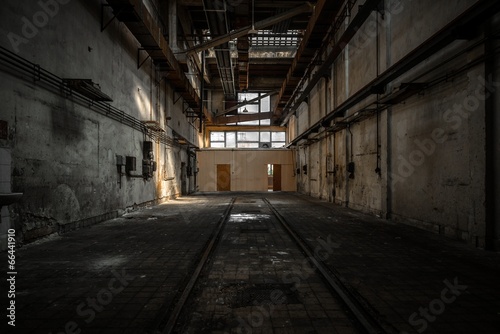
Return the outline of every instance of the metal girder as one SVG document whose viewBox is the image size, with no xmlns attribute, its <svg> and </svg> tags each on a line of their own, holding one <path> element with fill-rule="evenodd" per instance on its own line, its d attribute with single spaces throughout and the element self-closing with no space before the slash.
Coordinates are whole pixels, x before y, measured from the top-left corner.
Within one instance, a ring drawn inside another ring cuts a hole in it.
<svg viewBox="0 0 500 334">
<path fill-rule="evenodd" d="M 270 92 L 255 98 L 242 103 L 236 105 L 224 110 L 224 111 L 218 113 L 216 116 L 217 117 L 221 116 L 230 112 L 236 110 L 241 107 L 248 105 L 261 100 L 269 96 L 271 96 L 277 94 L 277 91 L 274 91 Z"/>
<path fill-rule="evenodd" d="M 235 79 L 233 68 L 232 60 L 229 48 L 229 44 L 226 42 L 215 49 L 215 53 L 217 62 L 219 74 L 226 99 L 234 99 L 236 95 Z M 203 2 L 203 6 L 208 25 L 212 34 L 212 38 L 223 35 L 228 34 L 228 19 L 225 7 L 219 8 L 224 3 L 205 0 Z M 222 12 L 217 10 L 222 9 Z"/>
<path fill-rule="evenodd" d="M 122 8 L 118 9 L 117 13 L 113 15 L 111 19 L 107 20 L 109 21 L 105 23 L 104 20 L 104 8 L 106 7 L 110 7 L 110 5 L 102 4 L 101 5 L 101 32 L 103 32 L 117 17 L 121 12 L 124 9 Z"/>
<path fill-rule="evenodd" d="M 192 108 L 198 110 L 200 107 L 200 98 L 195 90 L 189 81 L 163 35 L 162 30 L 146 7 L 142 0 L 107 0 L 107 2 L 112 8 L 117 10 L 125 6 L 131 10 L 127 15 L 134 15 L 134 21 L 124 21 L 126 26 L 141 44 L 154 47 L 155 49 L 147 49 L 148 53 L 155 61 L 159 61 L 167 63 L 171 71 L 169 71 L 172 84 L 177 89 Z M 213 115 L 204 107 L 202 111 L 208 120 L 213 122 Z"/>
<path fill-rule="evenodd" d="M 343 103 L 329 113 L 314 124 L 307 130 L 293 139 L 289 146 L 295 145 L 301 140 L 305 138 L 311 133 L 315 131 L 325 122 L 331 121 L 336 118 L 344 117 L 346 111 L 373 94 L 374 88 L 385 86 L 442 49 L 447 46 L 460 37 L 460 32 L 464 29 L 472 29 L 485 20 L 500 11 L 500 2 L 493 0 L 480 0 L 456 18 L 442 29 L 436 33 L 376 78 L 362 88 Z"/>
<path fill-rule="evenodd" d="M 333 63 L 342 52 L 353 37 L 372 12 L 377 10 L 380 0 L 367 0 L 363 6 L 361 6 L 356 16 L 352 20 L 340 38 L 333 47 L 331 52 L 329 53 L 324 62 L 309 81 L 306 87 L 301 93 L 299 97 L 294 101 L 292 106 L 283 119 L 282 123 L 284 123 L 288 120 L 290 116 L 308 96 L 309 94 L 323 76 L 329 69 Z"/>
<path fill-rule="evenodd" d="M 191 28 L 193 25 L 191 18 L 188 11 L 182 6 L 177 7 L 177 13 L 179 17 L 179 21 L 185 36 L 191 34 Z M 200 73 L 204 73 L 203 77 L 206 83 L 210 84 L 211 80 L 210 74 L 207 68 L 203 69 L 201 62 L 197 55 L 193 54 L 191 58 L 196 65 Z M 195 47 L 194 41 L 188 38 L 185 38 L 187 43 L 189 47 Z"/>
<path fill-rule="evenodd" d="M 323 26 L 324 22 L 329 22 L 331 19 L 338 11 L 341 8 L 342 2 L 338 1 L 333 2 L 328 0 L 318 0 L 315 6 L 314 12 L 309 21 L 303 37 L 295 55 L 291 65 L 283 83 L 274 107 L 273 110 L 279 114 L 282 108 L 279 106 L 285 104 L 290 98 L 287 93 L 294 90 L 297 84 L 293 79 L 298 76 L 302 76 L 304 72 L 300 70 L 300 63 L 303 63 L 307 56 L 307 52 L 310 48 L 309 43 L 317 39 L 323 39 L 327 32 Z"/>
<path fill-rule="evenodd" d="M 270 112 L 263 112 L 265 113 L 244 114 L 240 114 L 232 116 L 224 117 L 226 116 L 221 116 L 217 117 L 215 121 L 217 125 L 225 124 L 241 122 L 250 121 L 260 120 L 265 119 L 270 119 L 274 113 Z"/>
<path fill-rule="evenodd" d="M 185 52 L 190 53 L 194 53 L 209 49 L 223 44 L 228 42 L 232 40 L 249 34 L 253 30 L 261 30 L 268 27 L 272 26 L 275 24 L 293 17 L 303 13 L 312 11 L 314 7 L 311 3 L 307 2 L 306 4 L 300 6 L 282 13 L 269 18 L 265 19 L 261 21 L 255 22 L 254 27 L 250 26 L 234 30 L 224 35 L 219 36 L 212 38 L 209 42 L 203 43 L 192 48 L 187 49 Z"/>
</svg>

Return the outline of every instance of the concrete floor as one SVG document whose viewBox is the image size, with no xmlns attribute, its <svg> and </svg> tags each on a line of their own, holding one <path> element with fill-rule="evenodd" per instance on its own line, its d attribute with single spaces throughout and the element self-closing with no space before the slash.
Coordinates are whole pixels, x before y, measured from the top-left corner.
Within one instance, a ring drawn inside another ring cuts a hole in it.
<svg viewBox="0 0 500 334">
<path fill-rule="evenodd" d="M 318 273 L 304 263 L 305 257 L 286 233 L 262 199 L 266 197 L 312 249 L 323 249 L 316 254 L 330 270 L 339 276 L 346 287 L 390 333 L 500 333 L 500 254 L 472 249 L 462 243 L 404 225 L 398 225 L 328 203 L 291 193 L 214 193 L 183 197 L 159 206 L 144 208 L 98 225 L 46 239 L 18 248 L 16 254 L 16 328 L 9 327 L 9 333 L 89 333 L 136 333 L 153 332 L 164 325 L 182 286 L 188 281 L 203 249 L 232 198 L 236 198 L 234 208 L 211 257 L 187 301 L 175 331 L 181 333 L 356 333 L 361 332 L 343 304 L 324 284 Z M 2 279 L 2 292 L 7 290 L 6 279 Z M 2 301 L 2 309 L 7 309 L 6 301 Z"/>
</svg>

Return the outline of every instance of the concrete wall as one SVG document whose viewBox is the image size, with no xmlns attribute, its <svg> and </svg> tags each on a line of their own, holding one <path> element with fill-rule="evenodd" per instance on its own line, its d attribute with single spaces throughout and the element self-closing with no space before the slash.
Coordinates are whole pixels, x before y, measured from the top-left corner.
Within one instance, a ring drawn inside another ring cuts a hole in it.
<svg viewBox="0 0 500 334">
<path fill-rule="evenodd" d="M 26 241 L 69 228 L 94 223 L 113 216 L 120 210 L 128 207 L 161 200 L 194 190 L 194 175 L 188 175 L 189 158 L 186 146 L 175 145 L 172 140 L 154 143 L 154 155 L 159 167 L 150 180 L 139 177 L 122 176 L 120 186 L 115 155 L 134 156 L 137 160 L 137 174 L 142 174 L 143 140 L 152 140 L 148 135 L 94 111 L 90 103 L 76 103 L 74 99 L 37 81 L 32 75 L 21 75 L 15 66 L 1 63 L 0 98 L 2 105 L 0 120 L 8 121 L 9 137 L 0 141 L 0 146 L 6 147 L 13 155 L 9 174 L 12 178 L 12 191 L 25 193 L 20 203 L 10 206 L 10 215 L 15 224 L 20 239 Z M 146 61 L 141 68 L 137 68 L 137 49 L 141 46 L 124 25 L 116 20 L 102 33 L 100 23 L 101 1 L 74 1 L 10 2 L 3 4 L 0 23 L 1 46 L 62 78 L 80 78 L 91 79 L 100 85 L 102 91 L 114 99 L 110 104 L 140 121 L 155 120 L 165 129 L 167 137 L 172 138 L 174 132 L 198 145 L 198 131 L 182 113 L 182 99 L 178 101 L 169 82 L 156 74 L 151 61 Z M 52 7 L 44 9 L 39 3 L 50 3 Z M 36 30 L 30 31 L 33 21 L 37 24 Z"/>
<path fill-rule="evenodd" d="M 340 128 L 334 133 L 320 131 L 299 142 L 296 167 L 302 170 L 297 179 L 298 190 L 315 197 L 327 199 L 336 203 L 456 238 L 478 247 L 484 247 L 486 240 L 486 194 L 485 110 L 493 114 L 492 118 L 498 125 L 498 84 L 494 81 L 485 87 L 484 78 L 495 79 L 498 72 L 498 60 L 488 69 L 483 60 L 463 70 L 463 68 L 486 53 L 482 32 L 470 41 L 458 40 L 416 66 L 388 85 L 387 94 L 404 82 L 435 82 L 422 92 L 407 99 L 402 103 L 381 109 L 367 118 L 350 124 L 348 128 Z M 331 111 L 438 31 L 472 5 L 476 1 L 394 1 L 385 2 L 386 9 L 384 17 L 373 13 L 332 67 L 330 82 L 322 78 L 311 94 L 308 107 L 300 107 L 296 114 L 298 124 L 290 123 L 294 130 L 290 132 L 300 134 L 327 112 Z M 498 136 L 490 141 L 490 149 L 493 153 L 492 165 L 496 175 L 498 168 Z M 346 117 L 365 107 L 372 106 L 378 96 L 372 95 L 347 112 Z M 485 89 L 497 103 L 488 111 L 484 96 Z M 350 162 L 354 162 L 355 172 L 351 176 L 346 170 Z M 496 228 L 491 230 L 498 242 L 500 233 L 497 221 Z M 471 46 L 451 61 L 444 60 Z M 438 80 L 451 73 L 459 73 L 447 79 Z M 498 197 L 498 184 L 491 194 Z M 308 168 L 306 175 L 301 167 L 307 164 Z M 491 29 L 498 29 L 497 18 Z M 326 102 L 322 102 L 326 93 Z"/>
<path fill-rule="evenodd" d="M 208 192 L 217 190 L 217 164 L 231 164 L 231 191 L 268 191 L 268 185 L 267 164 L 278 164 L 282 165 L 281 177 L 282 181 L 282 191 L 296 191 L 296 186 L 293 151 L 276 149 L 266 150 L 223 150 L 209 149 L 197 151 L 198 166 L 199 170 L 198 177 L 199 190 Z"/>
</svg>

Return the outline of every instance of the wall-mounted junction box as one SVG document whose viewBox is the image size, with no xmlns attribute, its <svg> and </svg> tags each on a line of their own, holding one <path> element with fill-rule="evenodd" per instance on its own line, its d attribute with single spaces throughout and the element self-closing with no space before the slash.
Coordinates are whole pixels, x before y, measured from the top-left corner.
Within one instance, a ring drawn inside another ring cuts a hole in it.
<svg viewBox="0 0 500 334">
<path fill-rule="evenodd" d="M 125 165 L 125 160 L 123 156 L 121 155 L 116 155 L 116 164 L 117 166 L 121 166 Z"/>
<path fill-rule="evenodd" d="M 136 169 L 136 157 L 128 156 L 126 156 L 126 173 L 137 170 Z"/>
</svg>

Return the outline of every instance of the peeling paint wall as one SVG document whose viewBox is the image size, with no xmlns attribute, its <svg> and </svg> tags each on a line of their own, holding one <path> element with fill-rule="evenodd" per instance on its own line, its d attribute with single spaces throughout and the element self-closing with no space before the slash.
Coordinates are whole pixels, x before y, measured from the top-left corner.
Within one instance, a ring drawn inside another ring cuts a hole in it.
<svg viewBox="0 0 500 334">
<path fill-rule="evenodd" d="M 25 193 L 18 204 L 10 206 L 10 215 L 21 240 L 28 241 L 52 233 L 97 222 L 115 216 L 119 210 L 151 202 L 156 202 L 195 190 L 192 158 L 188 156 L 187 146 L 177 145 L 171 140 L 167 143 L 153 142 L 154 159 L 157 163 L 157 170 L 149 180 L 142 177 L 143 142 L 152 140 L 149 135 L 94 111 L 91 104 L 79 103 L 57 90 L 49 89 L 31 75 L 21 75 L 15 67 L 1 64 L 0 99 L 2 103 L 0 119 L 8 123 L 9 137 L 0 141 L 0 146 L 8 149 L 13 157 L 10 172 L 12 179 L 12 191 Z M 157 75 L 150 59 L 139 68 L 137 64 L 137 51 L 140 45 L 123 24 L 115 20 L 102 33 L 100 19 L 101 1 L 46 1 L 53 6 L 45 10 L 39 3 L 23 1 L 3 4 L 0 23 L 1 46 L 21 57 L 62 78 L 75 78 L 92 79 L 104 93 L 113 98 L 112 106 L 141 121 L 155 120 L 164 130 L 168 137 L 173 138 L 175 133 L 197 145 L 199 137 L 195 124 L 190 123 L 183 112 L 182 99 L 178 100 L 168 80 Z M 123 175 L 120 179 L 116 164 L 116 155 L 135 157 L 137 162 L 133 176 Z M 39 21 L 35 33 L 27 22 L 46 17 L 46 22 Z M 19 43 L 12 43 L 13 34 L 24 39 Z"/>
<path fill-rule="evenodd" d="M 455 238 L 478 247 L 484 247 L 486 242 L 486 168 L 485 111 L 492 112 L 498 126 L 498 61 L 493 63 L 494 73 L 485 66 L 485 60 L 475 61 L 485 55 L 484 30 L 470 40 L 457 40 L 405 73 L 386 87 L 387 95 L 405 82 L 425 82 L 430 84 L 425 90 L 397 104 L 380 108 L 378 112 L 369 112 L 367 117 L 331 132 L 323 129 L 298 142 L 297 165 L 301 172 L 297 177 L 298 191 L 342 205 Z M 373 13 L 332 66 L 332 74 L 328 85 L 322 79 L 311 93 L 308 108 L 299 108 L 297 112 L 297 135 L 301 134 L 324 115 L 325 104 L 329 113 L 422 43 L 471 6 L 475 1 L 394 1 L 386 1 L 384 15 Z M 369 98 L 346 112 L 346 116 L 350 116 L 376 101 L 378 95 L 372 94 Z M 498 173 L 498 137 L 494 137 L 490 150 L 495 154 L 492 164 Z M 489 111 L 486 107 L 485 93 L 493 95 L 496 105 Z M 499 226 L 496 222 L 496 229 L 492 229 L 498 244 Z M 491 25 L 493 30 L 498 29 L 499 23 L 497 18 Z M 308 164 L 307 175 L 300 167 Z M 351 174 L 348 169 L 351 162 L 355 171 Z M 327 93 L 327 103 L 319 103 Z M 498 186 L 492 194 L 498 197 Z"/>
</svg>

